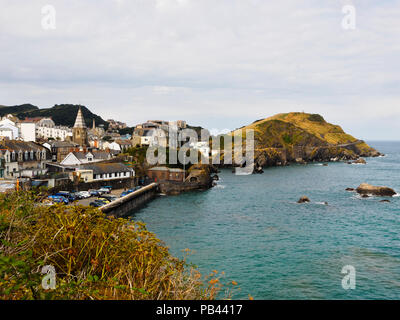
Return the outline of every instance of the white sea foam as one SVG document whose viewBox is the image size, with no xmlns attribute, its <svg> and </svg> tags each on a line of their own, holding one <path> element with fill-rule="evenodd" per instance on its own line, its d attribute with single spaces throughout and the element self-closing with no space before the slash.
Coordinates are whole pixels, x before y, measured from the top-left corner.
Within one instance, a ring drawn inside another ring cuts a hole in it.
<svg viewBox="0 0 400 320">
<path fill-rule="evenodd" d="M 214 186 L 214 188 L 219 189 L 225 189 L 226 186 L 225 185 L 217 184 L 218 185 Z"/>
</svg>

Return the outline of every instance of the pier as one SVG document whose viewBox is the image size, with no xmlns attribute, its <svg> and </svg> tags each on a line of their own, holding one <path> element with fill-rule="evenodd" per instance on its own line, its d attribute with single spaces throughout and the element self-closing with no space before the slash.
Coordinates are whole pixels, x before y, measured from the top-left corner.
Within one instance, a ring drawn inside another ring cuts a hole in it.
<svg viewBox="0 0 400 320">
<path fill-rule="evenodd" d="M 131 213 L 155 197 L 158 192 L 158 183 L 152 183 L 121 198 L 119 198 L 99 208 L 100 210 L 108 215 L 112 215 L 116 217 L 124 217 Z"/>
</svg>

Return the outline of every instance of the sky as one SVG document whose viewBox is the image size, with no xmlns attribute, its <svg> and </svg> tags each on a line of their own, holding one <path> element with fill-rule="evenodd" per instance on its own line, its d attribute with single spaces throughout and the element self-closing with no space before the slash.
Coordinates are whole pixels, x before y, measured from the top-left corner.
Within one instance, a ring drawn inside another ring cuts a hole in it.
<svg viewBox="0 0 400 320">
<path fill-rule="evenodd" d="M 134 125 L 151 119 L 174 120 L 181 119 L 213 130 L 234 129 L 277 113 L 299 111 L 321 114 L 329 122 L 341 125 L 346 132 L 364 140 L 400 140 L 398 127 L 400 116 L 400 0 L 278 0 L 63 0 L 0 0 L 0 105 L 14 105 L 28 103 L 44 108 L 63 103 L 82 104 L 105 119 L 113 118 Z M 355 10 L 355 16 L 342 9 L 350 4 Z M 47 11 L 50 4 L 55 11 Z"/>
</svg>

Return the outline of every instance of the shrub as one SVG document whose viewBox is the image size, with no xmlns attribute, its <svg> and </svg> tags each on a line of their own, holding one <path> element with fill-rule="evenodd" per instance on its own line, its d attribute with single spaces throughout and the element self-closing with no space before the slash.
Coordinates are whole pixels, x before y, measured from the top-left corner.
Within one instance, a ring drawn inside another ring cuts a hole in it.
<svg viewBox="0 0 400 320">
<path fill-rule="evenodd" d="M 43 206 L 38 203 L 37 195 L 33 192 L 15 193 L 0 196 L 0 299 L 214 299 L 222 287 L 214 278 L 209 281 L 201 276 L 198 270 L 188 265 L 185 259 L 178 259 L 170 255 L 168 250 L 155 235 L 147 230 L 144 224 L 119 218 L 106 217 L 100 210 L 91 207 L 58 205 L 52 206 Z M 41 285 L 42 278 L 41 269 L 45 264 L 54 266 L 57 274 L 55 290 L 44 290 Z"/>
<path fill-rule="evenodd" d="M 308 118 L 308 120 L 315 122 L 325 122 L 324 118 L 321 115 L 317 114 L 311 114 Z"/>
</svg>

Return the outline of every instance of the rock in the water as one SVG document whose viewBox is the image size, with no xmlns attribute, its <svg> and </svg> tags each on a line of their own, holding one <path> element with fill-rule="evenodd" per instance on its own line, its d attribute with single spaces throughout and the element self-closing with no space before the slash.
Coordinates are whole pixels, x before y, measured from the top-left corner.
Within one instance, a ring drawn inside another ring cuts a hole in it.
<svg viewBox="0 0 400 320">
<path fill-rule="evenodd" d="M 362 158 L 359 159 L 354 161 L 353 160 L 353 164 L 367 164 L 366 160 Z"/>
<path fill-rule="evenodd" d="M 351 192 L 355 191 L 355 189 L 353 188 L 347 188 L 344 190 Z"/>
<path fill-rule="evenodd" d="M 384 203 L 390 203 L 390 200 L 382 200 L 379 202 Z"/>
<path fill-rule="evenodd" d="M 368 198 L 371 197 L 367 194 L 364 194 L 360 197 L 364 198 Z"/>
<path fill-rule="evenodd" d="M 369 184 L 365 183 L 362 183 L 356 190 L 358 194 L 365 195 L 388 196 L 391 197 L 397 193 L 392 189 L 388 187 L 380 186 L 373 186 Z"/>
<path fill-rule="evenodd" d="M 304 164 L 304 165 L 308 163 L 302 158 L 297 158 L 295 159 L 296 163 L 300 164 Z"/>
<path fill-rule="evenodd" d="M 302 196 L 298 201 L 298 203 L 309 203 L 310 201 L 310 199 L 306 196 Z"/>
</svg>

